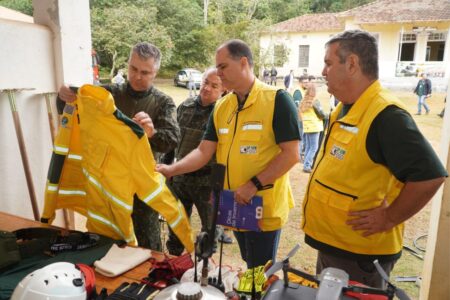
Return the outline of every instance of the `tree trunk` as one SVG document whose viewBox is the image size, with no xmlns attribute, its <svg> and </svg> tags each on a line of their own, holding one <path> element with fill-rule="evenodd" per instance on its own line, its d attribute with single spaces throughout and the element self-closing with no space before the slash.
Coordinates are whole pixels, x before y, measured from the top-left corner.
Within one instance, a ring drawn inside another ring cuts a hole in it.
<svg viewBox="0 0 450 300">
<path fill-rule="evenodd" d="M 203 10 L 204 16 L 204 25 L 207 26 L 208 13 L 209 1 L 210 0 L 204 0 L 203 3 L 204 1 L 204 6 Z"/>
<path fill-rule="evenodd" d="M 116 67 L 116 61 L 118 54 L 116 50 L 115 50 L 113 54 L 112 61 L 112 65 L 109 77 L 110 77 L 111 80 L 114 76 Z"/>
</svg>

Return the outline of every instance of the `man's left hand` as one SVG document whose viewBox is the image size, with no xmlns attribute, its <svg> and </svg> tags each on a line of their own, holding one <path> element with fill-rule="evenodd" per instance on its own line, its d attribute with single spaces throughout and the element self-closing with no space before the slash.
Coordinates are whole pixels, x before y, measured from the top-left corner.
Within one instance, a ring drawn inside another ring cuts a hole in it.
<svg viewBox="0 0 450 300">
<path fill-rule="evenodd" d="M 256 194 L 257 190 L 257 189 L 254 184 L 250 181 L 247 182 L 247 183 L 243 185 L 238 188 L 237 189 L 234 194 L 234 198 L 236 202 L 242 205 L 246 205 L 250 203 L 252 197 Z"/>
<path fill-rule="evenodd" d="M 383 232 L 393 228 L 396 224 L 390 220 L 388 213 L 388 206 L 386 198 L 379 207 L 367 210 L 355 211 L 350 211 L 347 216 L 352 217 L 346 223 L 347 225 L 351 225 L 354 231 L 361 230 L 363 231 L 362 235 L 365 237 L 379 232 Z"/>
<path fill-rule="evenodd" d="M 133 121 L 134 121 L 142 127 L 149 138 L 151 138 L 156 132 L 152 120 L 148 114 L 142 111 L 140 112 L 139 112 L 133 117 Z"/>
</svg>

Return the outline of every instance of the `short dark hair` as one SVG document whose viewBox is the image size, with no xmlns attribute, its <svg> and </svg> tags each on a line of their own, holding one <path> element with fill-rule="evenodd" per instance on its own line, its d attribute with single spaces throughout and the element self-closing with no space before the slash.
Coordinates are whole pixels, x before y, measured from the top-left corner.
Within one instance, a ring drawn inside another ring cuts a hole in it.
<svg viewBox="0 0 450 300">
<path fill-rule="evenodd" d="M 361 69 L 364 74 L 372 79 L 378 79 L 379 74 L 377 41 L 372 35 L 365 31 L 359 30 L 347 30 L 332 37 L 326 44 L 327 48 L 330 44 L 339 43 L 339 47 L 337 53 L 341 63 L 344 63 L 349 55 L 353 53 L 358 56 Z"/>
<path fill-rule="evenodd" d="M 130 58 L 133 53 L 137 53 L 139 57 L 146 60 L 147 59 L 153 58 L 154 60 L 155 66 L 158 70 L 160 68 L 161 58 L 161 51 L 154 45 L 150 43 L 146 42 L 140 42 L 133 47 L 130 53 Z"/>
<path fill-rule="evenodd" d="M 253 67 L 253 60 L 252 53 L 250 47 L 243 41 L 238 39 L 235 39 L 225 42 L 219 49 L 224 47 L 228 50 L 230 55 L 233 59 L 238 60 L 243 57 L 246 57 L 248 62 L 251 67 Z"/>
</svg>

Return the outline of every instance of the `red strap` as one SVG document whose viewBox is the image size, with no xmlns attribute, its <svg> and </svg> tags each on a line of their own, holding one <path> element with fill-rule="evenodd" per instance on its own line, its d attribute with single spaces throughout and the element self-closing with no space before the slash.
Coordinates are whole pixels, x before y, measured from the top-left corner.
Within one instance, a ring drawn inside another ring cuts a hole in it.
<svg viewBox="0 0 450 300">
<path fill-rule="evenodd" d="M 85 286 L 88 297 L 89 296 L 95 288 L 95 274 L 94 269 L 87 265 L 85 264 L 79 263 L 75 265 L 77 266 L 76 267 L 80 269 L 80 270 L 83 274 L 85 279 Z"/>
</svg>

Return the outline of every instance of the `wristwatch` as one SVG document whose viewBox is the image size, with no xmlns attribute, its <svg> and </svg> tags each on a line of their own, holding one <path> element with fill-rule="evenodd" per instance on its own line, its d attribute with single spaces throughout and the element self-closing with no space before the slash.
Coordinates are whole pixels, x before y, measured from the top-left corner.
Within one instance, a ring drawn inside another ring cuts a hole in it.
<svg viewBox="0 0 450 300">
<path fill-rule="evenodd" d="M 262 190 L 264 188 L 262 184 L 256 176 L 253 176 L 251 179 L 252 183 L 254 184 L 258 191 Z"/>
</svg>

